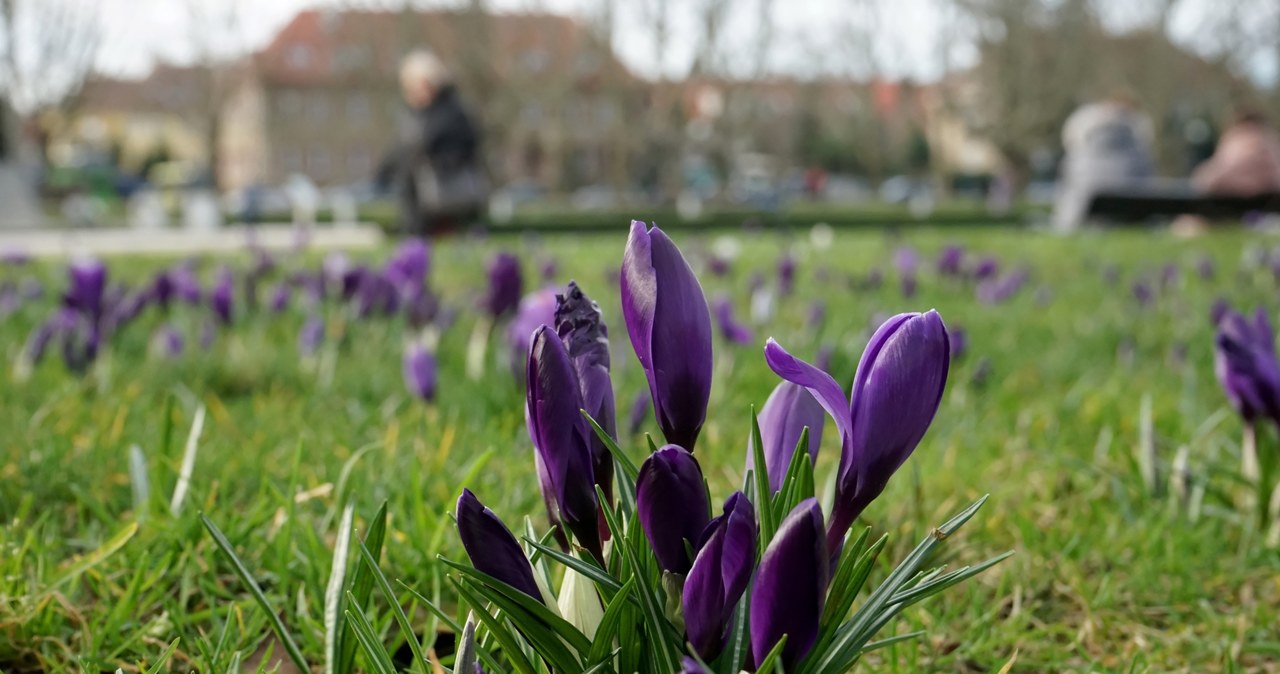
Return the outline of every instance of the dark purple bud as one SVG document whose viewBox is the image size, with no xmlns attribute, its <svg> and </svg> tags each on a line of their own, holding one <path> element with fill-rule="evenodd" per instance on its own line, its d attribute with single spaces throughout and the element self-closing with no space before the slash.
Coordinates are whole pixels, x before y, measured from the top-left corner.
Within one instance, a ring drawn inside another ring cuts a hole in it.
<svg viewBox="0 0 1280 674">
<path fill-rule="evenodd" d="M 459 533 L 464 549 L 476 569 L 524 593 L 540 603 L 543 599 L 534 578 L 532 566 L 520 545 L 505 524 L 468 489 L 464 489 L 457 502 L 456 515 Z"/>
<path fill-rule="evenodd" d="M 961 327 L 952 326 L 948 331 L 950 347 L 950 357 L 952 361 L 958 360 L 964 356 L 967 351 L 968 343 L 967 336 L 967 332 Z"/>
<path fill-rule="evenodd" d="M 232 321 L 232 310 L 235 280 L 231 270 L 227 268 L 223 268 L 215 285 L 210 293 L 210 305 L 215 316 L 222 325 L 230 325 Z"/>
<path fill-rule="evenodd" d="M 1214 279 L 1216 275 L 1216 266 L 1212 257 L 1206 254 L 1199 257 L 1196 263 L 1196 269 L 1199 276 L 1202 280 L 1209 281 Z"/>
<path fill-rule="evenodd" d="M 728 275 L 731 269 L 731 264 L 728 259 L 719 255 L 713 254 L 708 257 L 708 270 L 714 275 L 718 277 L 723 277 Z"/>
<path fill-rule="evenodd" d="M 1229 302 L 1223 297 L 1219 297 L 1214 300 L 1210 310 L 1210 319 L 1213 326 L 1218 326 L 1226 315 L 1231 312 L 1231 307 Z"/>
<path fill-rule="evenodd" d="M 996 258 L 988 256 L 981 259 L 975 266 L 973 272 L 973 279 L 981 281 L 993 278 L 998 275 L 1000 267 L 998 260 Z"/>
<path fill-rule="evenodd" d="M 544 282 L 553 282 L 557 276 L 558 270 L 558 266 L 557 261 L 553 258 L 549 257 L 543 260 L 540 272 Z"/>
<path fill-rule="evenodd" d="M 896 269 L 901 277 L 914 277 L 917 273 L 919 266 L 919 257 L 917 252 L 909 246 L 899 247 L 895 253 L 894 260 Z"/>
<path fill-rule="evenodd" d="M 783 647 L 781 661 L 785 670 L 794 671 L 795 667 L 812 649 L 817 639 L 820 619 L 824 609 L 830 567 L 822 511 L 816 499 L 811 498 L 803 501 L 784 519 L 762 556 L 750 601 L 750 624 L 751 650 L 755 662 L 761 662 L 785 635 L 788 639 Z"/>
<path fill-rule="evenodd" d="M 203 295 L 199 280 L 188 265 L 178 265 L 168 271 L 166 275 L 173 286 L 173 295 L 182 301 L 192 305 L 200 304 Z"/>
<path fill-rule="evenodd" d="M 417 238 L 407 240 L 398 247 L 386 264 L 383 275 L 395 289 L 402 301 L 407 301 L 426 291 L 426 282 L 430 264 L 430 251 L 426 242 Z"/>
<path fill-rule="evenodd" d="M 540 483 L 552 523 L 563 522 L 582 546 L 603 563 L 603 558 L 590 444 L 591 430 L 580 412 L 583 406 L 577 375 L 563 343 L 549 327 L 543 325 L 533 333 L 526 369 L 526 420 L 534 448 Z"/>
<path fill-rule="evenodd" d="M 1151 305 L 1154 299 L 1154 290 L 1149 282 L 1144 280 L 1134 281 L 1132 288 L 1132 294 L 1139 306 L 1145 308 Z"/>
<path fill-rule="evenodd" d="M 436 320 L 440 313 L 440 305 L 439 298 L 429 290 L 423 290 L 405 301 L 404 311 L 409 325 L 415 328 L 421 328 Z M 524 354 L 523 349 L 517 353 Z"/>
<path fill-rule="evenodd" d="M 828 374 L 790 355 L 771 339 L 764 350 L 768 364 L 781 378 L 808 388 L 830 416 L 834 418 L 842 438 L 842 452 L 828 544 L 838 552 L 845 533 L 860 513 L 881 493 L 892 475 L 909 457 L 929 427 L 939 405 L 949 369 L 950 349 L 947 330 L 936 310 L 921 314 L 900 314 L 889 319 L 872 336 L 859 363 L 851 391 L 851 399 L 847 402 L 840 388 Z"/>
<path fill-rule="evenodd" d="M 488 265 L 488 289 L 482 303 L 484 310 L 494 317 L 502 316 L 516 309 L 521 300 L 523 289 L 522 274 L 519 259 L 511 253 L 502 252 L 495 255 Z"/>
<path fill-rule="evenodd" d="M 917 278 L 913 275 L 901 277 L 901 290 L 903 297 L 908 299 L 912 298 L 916 295 L 918 284 Z"/>
<path fill-rule="evenodd" d="M 1161 269 L 1160 284 L 1162 289 L 1167 289 L 1177 284 L 1180 279 L 1181 273 L 1177 265 L 1173 263 L 1168 263 Z"/>
<path fill-rule="evenodd" d="M 271 312 L 275 314 L 280 314 L 287 310 L 291 297 L 292 292 L 289 284 L 282 282 L 274 286 L 270 294 L 270 300 L 269 307 Z"/>
<path fill-rule="evenodd" d="M 694 456 L 679 446 L 669 444 L 654 452 L 642 465 L 637 476 L 636 495 L 638 516 L 661 568 L 672 573 L 683 575 L 689 572 L 692 560 L 685 546 L 696 551 L 703 532 L 710 519 L 710 507 L 701 469 Z"/>
<path fill-rule="evenodd" d="M 804 428 L 809 428 L 808 451 L 812 460 L 816 463 L 825 421 L 824 409 L 806 388 L 784 380 L 778 384 L 761 409 L 758 418 L 769 482 L 774 494 L 780 490 Z M 747 471 L 754 469 L 754 448 L 753 439 L 749 437 L 746 464 Z"/>
<path fill-rule="evenodd" d="M 965 252 L 962 246 L 952 244 L 945 247 L 939 253 L 936 264 L 939 275 L 955 277 L 961 275 L 964 266 Z"/>
<path fill-rule="evenodd" d="M 645 223 L 634 220 L 624 255 L 621 294 L 623 315 L 634 350 L 645 371 L 658 423 L 667 441 L 692 450 L 705 419 L 713 368 L 711 319 L 703 291 L 687 262 L 673 242 L 657 227 L 647 231 Z"/>
<path fill-rule="evenodd" d="M 597 304 L 585 295 L 572 280 L 563 295 L 557 295 L 554 323 L 576 372 L 584 409 L 611 438 L 617 440 L 615 402 L 610 375 L 610 357 L 607 327 Z M 613 493 L 613 456 L 593 430 L 589 429 L 589 443 L 595 480 L 611 502 Z"/>
<path fill-rule="evenodd" d="M 723 339 L 729 343 L 741 345 L 748 344 L 754 341 L 751 330 L 744 325 L 738 322 L 734 316 L 732 302 L 727 296 L 721 295 L 713 303 L 713 310 L 719 330 Z"/>
<path fill-rule="evenodd" d="M 1023 288 L 1030 277 L 1029 270 L 1025 267 L 1020 267 L 1002 277 L 998 278 L 990 278 L 979 283 L 976 289 L 977 300 L 985 304 L 1000 304 L 1010 299 Z"/>
<path fill-rule="evenodd" d="M 172 273 L 168 270 L 163 270 L 156 274 L 151 285 L 151 295 L 161 310 L 167 312 L 177 291 Z"/>
<path fill-rule="evenodd" d="M 67 305 L 77 310 L 96 326 L 103 316 L 107 274 L 106 268 L 99 260 L 89 259 L 74 261 L 69 268 L 70 285 L 65 300 Z"/>
<path fill-rule="evenodd" d="M 649 392 L 642 390 L 636 394 L 631 406 L 628 427 L 629 434 L 633 436 L 638 434 L 644 421 L 648 415 L 650 400 Z"/>
<path fill-rule="evenodd" d="M 435 355 L 422 345 L 414 341 L 407 346 L 403 358 L 402 371 L 406 387 L 412 394 L 422 400 L 430 402 L 435 399 L 437 382 L 437 368 Z"/>
<path fill-rule="evenodd" d="M 1246 422 L 1251 422 L 1260 417 L 1265 417 L 1280 425 L 1280 365 L 1277 361 L 1272 330 L 1264 311 L 1259 310 L 1252 321 L 1233 311 L 1229 311 L 1218 325 L 1215 343 L 1215 373 L 1231 404 Z"/>
<path fill-rule="evenodd" d="M 778 282 L 779 294 L 782 296 L 789 296 L 793 291 L 796 268 L 796 262 L 793 256 L 789 253 L 785 253 L 779 258 L 778 265 Z"/>
<path fill-rule="evenodd" d="M 309 356 L 314 354 L 322 344 L 325 333 L 325 323 L 322 317 L 313 315 L 307 318 L 300 329 L 297 342 L 297 348 L 302 356 Z"/>
<path fill-rule="evenodd" d="M 808 326 L 813 329 L 819 329 L 825 323 L 826 317 L 826 304 L 820 299 L 816 299 L 809 305 L 808 318 Z"/>
<path fill-rule="evenodd" d="M 695 651 L 705 660 L 714 660 L 723 648 L 733 613 L 748 584 L 755 565 L 758 531 L 753 506 L 741 492 L 736 492 L 724 503 L 723 514 L 710 522 L 702 536 L 705 540 L 693 563 L 683 587 L 682 604 L 687 636 Z"/>
<path fill-rule="evenodd" d="M 184 349 L 185 344 L 185 340 L 182 334 L 178 329 L 171 325 L 164 325 L 157 329 L 153 339 L 156 345 L 156 349 L 165 356 L 171 358 L 175 358 L 181 355 Z"/>
<path fill-rule="evenodd" d="M 551 289 L 541 289 L 530 293 L 521 299 L 515 314 L 507 328 L 507 341 L 517 361 L 527 356 L 533 332 L 542 326 L 555 324 L 556 292 Z"/>
</svg>

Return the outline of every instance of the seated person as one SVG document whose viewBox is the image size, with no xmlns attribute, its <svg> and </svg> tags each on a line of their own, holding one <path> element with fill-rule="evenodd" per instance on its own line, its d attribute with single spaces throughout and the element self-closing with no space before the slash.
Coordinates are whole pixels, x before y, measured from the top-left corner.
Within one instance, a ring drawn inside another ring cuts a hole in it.
<svg viewBox="0 0 1280 674">
<path fill-rule="evenodd" d="M 1192 183 L 1197 190 L 1213 196 L 1249 197 L 1280 192 L 1280 138 L 1259 113 L 1245 112 L 1240 114 L 1222 136 L 1213 155 L 1196 169 L 1192 177 Z"/>
<path fill-rule="evenodd" d="M 1068 119 L 1063 128 L 1063 144 L 1065 155 L 1062 164 L 1058 193 L 1055 199 L 1054 224 L 1060 230 L 1074 230 L 1084 221 L 1090 201 L 1100 190 L 1122 189 L 1127 185 L 1139 185 L 1153 177 L 1154 167 L 1151 151 L 1154 135 L 1150 120 L 1139 110 L 1131 96 L 1115 95 L 1108 99 L 1084 105 L 1076 110 Z"/>
</svg>

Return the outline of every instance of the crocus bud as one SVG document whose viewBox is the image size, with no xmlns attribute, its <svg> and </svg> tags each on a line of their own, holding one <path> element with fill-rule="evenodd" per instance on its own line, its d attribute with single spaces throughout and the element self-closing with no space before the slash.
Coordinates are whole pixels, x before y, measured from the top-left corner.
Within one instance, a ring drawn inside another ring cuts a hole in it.
<svg viewBox="0 0 1280 674">
<path fill-rule="evenodd" d="M 403 359 L 402 368 L 405 385 L 412 394 L 424 401 L 431 401 L 435 399 L 437 383 L 437 368 L 435 355 L 419 342 L 411 342 L 406 348 Z"/>
<path fill-rule="evenodd" d="M 872 336 L 859 363 L 848 402 L 830 375 L 792 356 L 771 339 L 766 346 L 766 359 L 773 371 L 786 380 L 808 388 L 836 423 L 842 438 L 842 454 L 836 485 L 836 495 L 828 536 L 828 546 L 838 552 L 845 533 L 859 514 L 882 492 L 889 479 L 915 449 L 930 424 L 938 408 L 949 370 L 950 346 L 946 328 L 936 310 L 921 314 L 900 314 L 889 319 Z"/>
<path fill-rule="evenodd" d="M 830 567 L 821 508 L 815 498 L 809 498 L 798 504 L 782 522 L 762 556 L 750 602 L 750 626 L 751 648 L 755 662 L 762 662 L 785 634 L 787 640 L 781 654 L 781 661 L 785 670 L 792 671 L 814 646 L 818 635 L 820 619 L 824 609 Z"/>
<path fill-rule="evenodd" d="M 1280 365 L 1277 361 L 1273 333 L 1265 312 L 1259 310 L 1252 322 L 1233 310 L 1228 310 L 1219 323 L 1215 343 L 1215 373 L 1231 404 L 1246 422 L 1251 423 L 1261 416 L 1280 422 Z"/>
<path fill-rule="evenodd" d="M 154 348 L 159 353 L 169 358 L 175 358 L 181 355 L 184 348 L 185 342 L 183 335 L 178 329 L 171 325 L 162 325 L 155 333 L 153 339 Z"/>
<path fill-rule="evenodd" d="M 681 668 L 678 674 L 712 674 L 709 670 L 695 659 L 687 656 L 682 659 Z"/>
<path fill-rule="evenodd" d="M 496 255 L 488 264 L 488 289 L 481 306 L 491 315 L 495 317 L 503 315 L 515 309 L 521 300 L 523 284 L 519 260 L 514 254 L 502 252 Z"/>
<path fill-rule="evenodd" d="M 748 344 L 754 340 L 750 329 L 738 322 L 734 316 L 732 303 L 727 296 L 720 296 L 714 302 L 714 312 L 721 335 L 727 342 L 735 344 Z"/>
<path fill-rule="evenodd" d="M 69 268 L 70 285 L 64 300 L 64 304 L 78 311 L 96 326 L 103 315 L 107 275 L 106 267 L 100 261 L 93 259 L 82 259 L 72 263 Z"/>
<path fill-rule="evenodd" d="M 210 296 L 210 307 L 221 325 L 229 325 L 232 320 L 232 310 L 234 287 L 234 277 L 230 269 L 223 268 Z"/>
<path fill-rule="evenodd" d="M 651 455 L 638 470 L 636 490 L 638 516 L 661 568 L 665 571 L 682 575 L 688 573 L 692 562 L 685 545 L 695 549 L 710 518 L 708 497 L 701 469 L 694 456 L 677 445 L 666 445 Z"/>
<path fill-rule="evenodd" d="M 384 271 L 384 276 L 396 290 L 401 300 L 406 302 L 426 291 L 426 280 L 430 262 L 430 252 L 427 243 L 421 239 L 414 238 L 406 241 L 398 247 L 386 264 Z"/>
<path fill-rule="evenodd" d="M 584 409 L 611 438 L 617 440 L 615 402 L 610 375 L 610 355 L 608 345 L 608 330 L 597 304 L 585 295 L 572 280 L 563 295 L 557 295 L 554 318 L 558 336 L 562 340 L 576 372 Z M 608 498 L 612 499 L 614 466 L 612 456 L 602 440 L 593 431 L 588 435 L 594 478 Z"/>
<path fill-rule="evenodd" d="M 468 489 L 464 489 L 457 502 L 456 515 L 459 534 L 465 551 L 476 569 L 528 595 L 536 601 L 543 601 L 534 577 L 532 566 L 520 545 L 505 524 Z"/>
<path fill-rule="evenodd" d="M 540 289 L 530 293 L 520 300 L 515 314 L 507 328 L 507 341 L 513 354 L 517 354 L 517 362 L 528 353 L 532 335 L 541 325 L 555 325 L 556 295 L 555 291 L 550 289 Z"/>
<path fill-rule="evenodd" d="M 543 326 L 534 331 L 528 357 L 526 372 L 526 420 L 535 451 L 535 459 L 543 494 L 553 526 L 562 521 L 582 545 L 603 563 L 601 539 L 598 523 L 597 501 L 589 442 L 590 429 L 580 413 L 583 405 L 577 377 L 564 345 L 549 327 Z"/>
<path fill-rule="evenodd" d="M 785 253 L 779 258 L 778 265 L 778 286 L 780 295 L 785 297 L 790 295 L 793 291 L 796 266 L 795 258 L 789 253 Z"/>
<path fill-rule="evenodd" d="M 319 316 L 310 316 L 304 323 L 299 332 L 297 346 L 300 354 L 305 357 L 313 355 L 319 348 L 323 341 L 325 333 L 325 323 L 323 318 Z"/>
<path fill-rule="evenodd" d="M 667 441 L 692 450 L 705 419 L 712 378 L 711 322 L 706 300 L 698 280 L 674 243 L 657 226 L 648 231 L 644 222 L 634 221 L 624 255 L 621 294 L 623 315 L 634 350 L 646 373 L 658 423 Z"/>
<path fill-rule="evenodd" d="M 758 418 L 767 472 L 772 491 L 776 493 L 780 490 L 803 430 L 807 427 L 809 432 L 807 449 L 812 461 L 816 462 L 825 420 L 823 408 L 808 390 L 787 380 L 778 384 L 761 409 Z M 754 449 L 753 438 L 749 437 L 746 464 L 747 471 L 754 469 Z"/>
<path fill-rule="evenodd" d="M 274 286 L 270 294 L 269 308 L 272 313 L 277 314 L 283 313 L 288 307 L 291 297 L 291 286 L 287 283 L 281 282 Z"/>
<path fill-rule="evenodd" d="M 965 254 L 964 248 L 955 244 L 944 247 L 939 254 L 937 260 L 937 270 L 940 275 L 945 276 L 959 276 L 962 272 Z"/>
<path fill-rule="evenodd" d="M 703 659 L 710 661 L 720 654 L 733 613 L 749 582 L 755 563 L 758 532 L 753 506 L 741 492 L 735 492 L 724 504 L 723 514 L 710 523 L 703 535 L 706 540 L 697 554 L 683 588 L 682 605 L 688 640 Z"/>
</svg>

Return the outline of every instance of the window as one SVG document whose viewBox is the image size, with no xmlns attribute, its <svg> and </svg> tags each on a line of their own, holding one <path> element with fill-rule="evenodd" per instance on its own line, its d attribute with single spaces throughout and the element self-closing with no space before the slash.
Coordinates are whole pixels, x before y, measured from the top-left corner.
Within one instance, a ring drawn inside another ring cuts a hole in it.
<svg viewBox="0 0 1280 674">
<path fill-rule="evenodd" d="M 351 123 L 363 126 L 368 124 L 371 116 L 371 104 L 370 97 L 366 94 L 357 92 L 348 94 L 346 104 L 346 114 L 348 119 Z"/>
<path fill-rule="evenodd" d="M 287 46 L 285 53 L 285 60 L 286 64 L 289 68 L 301 70 L 309 68 L 312 63 L 312 50 L 308 45 L 300 43 L 294 43 Z"/>
</svg>

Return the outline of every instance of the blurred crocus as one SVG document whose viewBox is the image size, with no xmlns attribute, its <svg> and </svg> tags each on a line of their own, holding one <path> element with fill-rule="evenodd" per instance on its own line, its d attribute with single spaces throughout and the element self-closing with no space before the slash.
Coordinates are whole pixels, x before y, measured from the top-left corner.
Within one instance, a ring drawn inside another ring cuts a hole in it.
<svg viewBox="0 0 1280 674">
<path fill-rule="evenodd" d="M 731 263 L 726 257 L 713 253 L 707 259 L 708 271 L 718 277 L 723 277 L 728 275 L 731 269 Z"/>
<path fill-rule="evenodd" d="M 939 275 L 946 276 L 959 276 L 963 270 L 965 254 L 964 248 L 955 244 L 944 247 L 939 253 L 936 264 Z"/>
<path fill-rule="evenodd" d="M 156 332 L 153 338 L 153 342 L 155 351 L 169 358 L 175 358 L 181 355 L 184 349 L 185 340 L 182 334 L 178 329 L 171 325 L 162 325 Z"/>
<path fill-rule="evenodd" d="M 733 313 L 732 301 L 726 296 L 721 295 L 713 303 L 713 310 L 720 333 L 726 341 L 735 344 L 749 344 L 754 340 L 750 329 L 737 321 Z"/>
<path fill-rule="evenodd" d="M 825 302 L 820 299 L 815 299 L 809 305 L 807 321 L 809 327 L 815 329 L 820 328 L 825 322 L 827 312 Z"/>
<path fill-rule="evenodd" d="M 999 278 L 988 278 L 978 284 L 975 293 L 979 302 L 991 305 L 1003 303 L 1018 293 L 1025 285 L 1030 278 L 1030 271 L 1025 267 L 1020 267 Z"/>
<path fill-rule="evenodd" d="M 535 462 L 544 499 L 552 525 L 557 527 L 562 521 L 582 546 L 603 563 L 601 536 L 598 524 L 598 506 L 590 445 L 593 434 L 580 413 L 583 403 L 576 372 L 563 343 L 551 328 L 543 325 L 534 332 L 528 356 L 526 374 L 526 421 L 535 452 Z"/>
<path fill-rule="evenodd" d="M 866 277 L 862 283 L 862 288 L 868 290 L 873 290 L 877 289 L 883 284 L 884 274 L 883 270 L 877 267 L 872 267 L 868 272 Z"/>
<path fill-rule="evenodd" d="M 829 374 L 794 357 L 770 338 L 765 348 L 766 362 L 782 378 L 807 388 L 836 422 L 842 441 L 842 453 L 836 484 L 836 492 L 827 543 L 834 552 L 840 549 L 845 532 L 866 507 L 881 493 L 893 474 L 912 453 L 927 430 L 939 406 L 949 370 L 950 346 L 946 328 L 936 310 L 925 313 L 900 314 L 889 319 L 873 334 L 860 360 L 848 400 Z"/>
<path fill-rule="evenodd" d="M 103 316 L 107 274 L 106 268 L 100 261 L 93 259 L 82 259 L 72 263 L 69 268 L 69 287 L 64 299 L 65 305 L 81 313 L 88 321 L 96 326 Z"/>
<path fill-rule="evenodd" d="M 1155 293 L 1150 283 L 1144 280 L 1138 280 L 1133 283 L 1131 291 L 1134 298 L 1137 302 L 1139 306 L 1144 308 L 1150 306 L 1154 299 Z"/>
<path fill-rule="evenodd" d="M 753 506 L 742 492 L 734 492 L 725 503 L 722 514 L 710 522 L 702 536 L 705 540 L 696 555 L 683 587 L 682 605 L 687 637 L 698 655 L 709 661 L 717 657 L 723 648 L 733 613 L 748 584 L 755 565 L 758 531 Z"/>
<path fill-rule="evenodd" d="M 430 251 L 427 243 L 423 239 L 414 238 L 406 241 L 399 246 L 386 263 L 383 275 L 395 289 L 401 300 L 405 302 L 426 291 L 426 281 L 430 263 Z"/>
<path fill-rule="evenodd" d="M 998 275 L 1000 267 L 999 262 L 995 257 L 987 256 L 978 261 L 973 270 L 973 278 L 978 281 L 981 281 L 993 278 Z"/>
<path fill-rule="evenodd" d="M 1251 320 L 1234 311 L 1228 311 L 1218 325 L 1215 343 L 1215 373 L 1231 404 L 1246 422 L 1251 424 L 1261 417 L 1280 425 L 1280 363 L 1277 359 L 1272 328 L 1264 311 L 1260 309 Z"/>
<path fill-rule="evenodd" d="M 911 247 L 902 247 L 895 252 L 895 263 L 899 277 L 903 297 L 910 298 L 915 296 L 918 283 L 917 278 L 917 272 L 919 265 L 918 253 Z"/>
<path fill-rule="evenodd" d="M 556 293 L 553 289 L 544 288 L 530 293 L 520 300 L 516 313 L 507 327 L 507 341 L 513 354 L 517 354 L 517 360 L 527 355 L 533 332 L 543 325 L 555 325 Z"/>
<path fill-rule="evenodd" d="M 576 372 L 584 409 L 611 438 L 617 440 L 615 400 L 610 375 L 610 360 L 608 332 L 598 305 L 583 293 L 576 283 L 571 281 L 563 295 L 557 295 L 554 323 Z M 592 429 L 588 439 L 592 458 L 594 479 L 608 497 L 612 498 L 613 488 L 614 458 L 602 441 Z"/>
<path fill-rule="evenodd" d="M 269 308 L 272 313 L 279 314 L 287 310 L 291 297 L 291 286 L 287 283 L 281 282 L 274 286 L 270 294 Z"/>
<path fill-rule="evenodd" d="M 750 628 L 751 652 L 756 663 L 762 662 L 785 634 L 787 640 L 781 652 L 781 661 L 785 671 L 794 671 L 795 667 L 812 649 L 817 640 L 820 620 L 824 609 L 830 570 L 829 553 L 824 534 L 823 513 L 816 499 L 810 498 L 798 504 L 781 523 L 761 558 L 750 601 Z"/>
<path fill-rule="evenodd" d="M 1206 254 L 1199 257 L 1196 262 L 1196 267 L 1197 273 L 1202 280 L 1209 281 L 1214 279 L 1216 275 L 1216 267 L 1213 258 Z"/>
<path fill-rule="evenodd" d="M 642 465 L 637 474 L 636 499 L 638 517 L 661 568 L 665 571 L 681 575 L 687 574 L 692 563 L 686 548 L 696 548 L 710 519 L 710 507 L 701 469 L 693 455 L 677 445 L 666 445 L 652 454 Z"/>
<path fill-rule="evenodd" d="M 778 261 L 778 282 L 779 294 L 784 297 L 791 295 L 794 287 L 794 281 L 796 269 L 796 262 L 794 257 L 789 252 L 783 254 Z"/>
<path fill-rule="evenodd" d="M 968 348 L 967 332 L 962 328 L 953 325 L 948 331 L 950 347 L 950 357 L 952 361 L 958 360 L 964 356 Z"/>
<path fill-rule="evenodd" d="M 659 426 L 668 442 L 692 450 L 705 419 L 713 370 L 711 318 L 701 286 L 676 245 L 656 226 L 650 231 L 643 222 L 633 221 L 624 255 L 621 294 L 623 315 L 634 350 L 646 373 Z"/>
<path fill-rule="evenodd" d="M 504 315 L 516 309 L 521 300 L 523 285 L 522 274 L 519 260 L 513 253 L 501 252 L 493 257 L 487 268 L 488 282 L 487 291 L 481 306 L 492 316 L 496 317 Z"/>
<path fill-rule="evenodd" d="M 687 656 L 682 659 L 681 668 L 678 674 L 712 674 L 709 670 L 697 660 Z"/>
<path fill-rule="evenodd" d="M 456 509 L 457 524 L 462 544 L 473 565 L 477 570 L 509 585 L 539 602 L 543 600 L 533 574 L 532 566 L 520 545 L 505 524 L 468 489 L 464 489 L 457 502 Z"/>
<path fill-rule="evenodd" d="M 641 427 L 648 414 L 650 401 L 650 397 L 648 391 L 640 391 L 636 395 L 630 408 L 630 412 L 628 422 L 628 433 L 633 436 L 639 433 Z"/>
<path fill-rule="evenodd" d="M 323 341 L 325 333 L 325 323 L 323 318 L 316 314 L 307 318 L 300 329 L 297 341 L 297 347 L 300 354 L 305 357 L 310 356 L 317 352 Z"/>
<path fill-rule="evenodd" d="M 435 399 L 437 386 L 437 367 L 435 355 L 423 345 L 415 341 L 407 345 L 403 356 L 402 371 L 406 387 L 415 396 L 424 401 L 431 401 Z"/>
<path fill-rule="evenodd" d="M 217 320 L 223 325 L 229 325 L 232 321 L 232 310 L 234 291 L 234 276 L 229 268 L 223 268 L 210 294 L 210 306 Z"/>
<path fill-rule="evenodd" d="M 1181 277 L 1181 271 L 1175 263 L 1168 263 L 1161 268 L 1160 283 L 1161 289 L 1167 289 L 1177 284 Z"/>
<path fill-rule="evenodd" d="M 167 312 L 174 298 L 176 291 L 175 284 L 172 273 L 168 270 L 162 270 L 156 274 L 151 283 L 150 288 L 151 299 L 160 307 L 162 311 Z"/>
<path fill-rule="evenodd" d="M 758 420 L 769 482 L 774 494 L 780 490 L 803 431 L 807 427 L 809 431 L 807 450 L 812 461 L 816 462 L 822 436 L 825 414 L 823 408 L 806 388 L 788 381 L 781 381 L 775 388 L 761 409 Z M 746 470 L 754 469 L 754 447 L 753 438 L 748 438 Z"/>
<path fill-rule="evenodd" d="M 556 259 L 552 257 L 547 257 L 542 262 L 540 273 L 544 282 L 553 282 L 557 276 L 558 272 L 558 264 Z"/>
<path fill-rule="evenodd" d="M 1216 298 L 1211 306 L 1209 316 L 1212 325 L 1216 326 L 1220 324 L 1222 320 L 1231 310 L 1230 303 L 1223 297 Z"/>
</svg>

